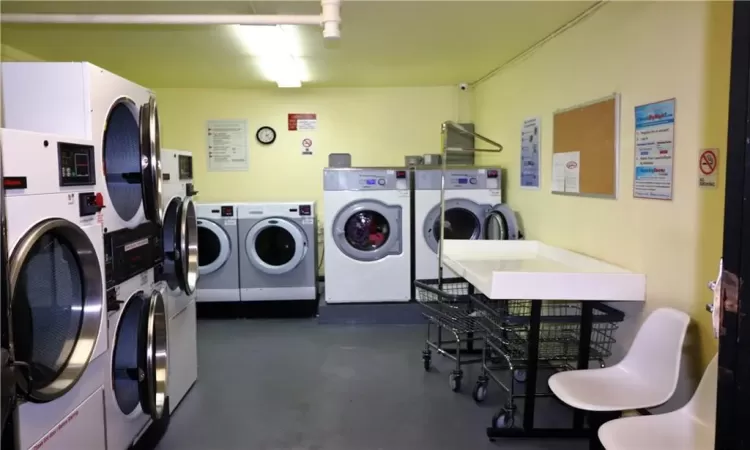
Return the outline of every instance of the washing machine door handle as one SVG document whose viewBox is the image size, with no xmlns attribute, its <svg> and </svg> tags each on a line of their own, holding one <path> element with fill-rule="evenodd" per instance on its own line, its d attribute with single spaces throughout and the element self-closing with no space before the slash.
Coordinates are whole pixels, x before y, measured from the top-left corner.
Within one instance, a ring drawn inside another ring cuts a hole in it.
<svg viewBox="0 0 750 450">
<path fill-rule="evenodd" d="M 154 420 L 159 420 L 165 412 L 165 405 L 167 405 L 168 351 L 167 336 L 167 319 L 165 303 L 162 293 L 158 290 L 154 290 L 148 300 L 143 302 L 138 331 L 138 387 L 141 407 L 144 413 L 148 414 Z"/>
</svg>

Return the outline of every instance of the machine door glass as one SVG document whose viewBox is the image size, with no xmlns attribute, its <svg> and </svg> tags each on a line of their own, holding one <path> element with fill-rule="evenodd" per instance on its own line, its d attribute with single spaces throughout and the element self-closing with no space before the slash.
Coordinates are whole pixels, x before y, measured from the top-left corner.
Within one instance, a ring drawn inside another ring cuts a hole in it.
<svg viewBox="0 0 750 450">
<path fill-rule="evenodd" d="M 161 292 L 154 290 L 142 306 L 138 335 L 138 368 L 140 375 L 138 381 L 138 387 L 141 409 L 154 420 L 160 419 L 165 411 L 167 392 L 168 360 L 167 335 L 167 323 L 166 306 Z"/>
<path fill-rule="evenodd" d="M 224 229 L 216 223 L 207 219 L 197 219 L 197 241 L 198 257 L 199 275 L 206 275 L 214 272 L 221 268 L 228 261 L 231 250 L 231 245 L 229 237 Z"/>
<path fill-rule="evenodd" d="M 482 228 L 487 209 L 487 205 L 480 205 L 475 202 L 464 199 L 450 199 L 445 201 L 445 214 L 444 235 L 446 239 L 461 240 L 473 240 L 482 238 Z M 433 252 L 437 253 L 439 241 L 441 237 L 440 228 L 440 205 L 435 205 L 426 216 L 423 226 L 423 235 L 426 242 Z"/>
<path fill-rule="evenodd" d="M 28 375 L 19 385 L 27 400 L 40 403 L 51 401 L 63 395 L 75 386 L 88 365 L 99 333 L 103 311 L 103 288 L 101 266 L 95 248 L 85 232 L 75 224 L 63 219 L 51 219 L 39 223 L 23 236 L 15 246 L 9 260 L 10 314 L 10 338 L 14 346 L 15 360 L 28 365 Z"/>
<path fill-rule="evenodd" d="M 122 98 L 115 103 L 110 110 L 106 120 L 103 141 L 104 171 L 111 207 L 123 221 L 129 221 L 135 218 L 142 206 L 143 179 L 141 170 L 142 165 L 139 120 L 139 113 L 137 107 L 128 99 Z"/>
<path fill-rule="evenodd" d="M 518 227 L 514 211 L 505 205 L 501 204 L 493 207 L 489 212 L 486 219 L 484 227 L 484 234 L 483 238 L 489 240 L 515 240 L 519 238 Z"/>
<path fill-rule="evenodd" d="M 253 266 L 266 273 L 276 275 L 288 272 L 295 268 L 305 257 L 308 246 L 307 240 L 301 229 L 295 224 L 287 220 L 279 218 L 268 218 L 257 223 L 249 230 L 245 242 L 246 254 Z"/>
<path fill-rule="evenodd" d="M 155 97 L 151 96 L 148 103 L 141 106 L 140 113 L 140 155 L 142 179 L 143 181 L 141 185 L 142 191 L 144 210 L 147 219 L 160 225 L 163 216 L 162 211 L 162 177 L 160 137 L 160 127 L 158 115 L 158 110 Z"/>
<path fill-rule="evenodd" d="M 335 219 L 333 228 L 334 238 L 339 250 L 351 258 L 362 261 L 376 261 L 391 255 L 397 255 L 402 253 L 402 210 L 400 206 L 387 205 L 373 199 L 353 203 L 341 210 Z"/>
</svg>

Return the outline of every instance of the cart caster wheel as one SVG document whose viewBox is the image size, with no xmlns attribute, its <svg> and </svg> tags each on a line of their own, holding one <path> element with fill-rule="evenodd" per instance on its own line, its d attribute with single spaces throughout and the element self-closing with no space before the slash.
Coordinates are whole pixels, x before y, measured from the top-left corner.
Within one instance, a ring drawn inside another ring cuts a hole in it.
<svg viewBox="0 0 750 450">
<path fill-rule="evenodd" d="M 431 353 L 429 350 L 425 350 L 421 353 L 423 353 L 422 357 L 423 361 L 423 366 L 425 371 L 429 371 L 431 367 Z"/>
<path fill-rule="evenodd" d="M 476 403 L 481 403 L 486 399 L 487 395 L 487 382 L 477 381 L 473 391 L 472 396 Z"/>
<path fill-rule="evenodd" d="M 449 377 L 449 383 L 450 387 L 453 392 L 457 392 L 461 390 L 462 373 L 458 372 L 458 373 L 453 372 Z"/>
<path fill-rule="evenodd" d="M 525 383 L 527 379 L 527 371 L 522 369 L 519 369 L 514 371 L 513 376 L 514 380 L 519 383 Z"/>
<path fill-rule="evenodd" d="M 492 426 L 495 428 L 504 429 L 513 428 L 514 424 L 514 415 L 513 411 L 503 408 L 493 416 L 492 421 Z"/>
</svg>

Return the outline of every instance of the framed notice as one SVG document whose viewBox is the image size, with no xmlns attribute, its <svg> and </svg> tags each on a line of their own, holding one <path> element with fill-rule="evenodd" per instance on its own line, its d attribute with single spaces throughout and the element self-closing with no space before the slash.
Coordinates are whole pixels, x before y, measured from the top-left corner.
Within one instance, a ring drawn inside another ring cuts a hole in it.
<svg viewBox="0 0 750 450">
<path fill-rule="evenodd" d="M 246 120 L 209 120 L 207 123 L 207 139 L 208 171 L 245 171 L 249 169 L 248 130 L 248 124 Z"/>
</svg>

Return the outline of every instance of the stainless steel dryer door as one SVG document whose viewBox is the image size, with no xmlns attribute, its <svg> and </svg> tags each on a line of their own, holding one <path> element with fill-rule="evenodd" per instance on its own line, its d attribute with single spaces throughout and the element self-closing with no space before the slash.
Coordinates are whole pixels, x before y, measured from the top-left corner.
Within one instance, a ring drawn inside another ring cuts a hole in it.
<svg viewBox="0 0 750 450">
<path fill-rule="evenodd" d="M 39 403 L 55 400 L 73 388 L 88 366 L 99 334 L 103 310 L 102 270 L 95 248 L 84 231 L 74 223 L 63 219 L 50 219 L 39 223 L 24 235 L 15 247 L 9 261 L 10 313 L 10 337 L 13 347 L 15 360 L 27 364 L 29 377 L 20 383 L 20 388 L 27 400 Z"/>
<path fill-rule="evenodd" d="M 166 307 L 161 291 L 153 290 L 149 299 L 143 303 L 138 338 L 138 367 L 143 376 L 139 377 L 138 384 L 140 403 L 143 412 L 151 416 L 154 421 L 161 418 L 165 410 L 167 394 L 168 368 L 168 348 Z"/>
<path fill-rule="evenodd" d="M 215 272 L 225 265 L 228 260 L 232 251 L 229 237 L 225 230 L 218 224 L 208 219 L 197 219 L 198 251 L 198 262 L 200 275 L 207 275 Z"/>
<path fill-rule="evenodd" d="M 352 203 L 342 209 L 335 218 L 332 229 L 334 241 L 341 252 L 353 259 L 361 261 L 376 261 L 391 255 L 397 255 L 402 253 L 402 207 L 395 205 L 390 205 L 374 200 L 361 200 Z"/>
<path fill-rule="evenodd" d="M 160 225 L 163 217 L 162 204 L 162 177 L 160 137 L 160 127 L 158 115 L 158 110 L 155 97 L 151 96 L 148 102 L 140 107 L 140 145 L 142 182 L 141 186 L 144 212 L 147 219 Z"/>
<path fill-rule="evenodd" d="M 199 273 L 198 254 L 198 227 L 195 207 L 191 198 L 182 199 L 174 196 L 166 205 L 163 221 L 162 236 L 162 241 L 164 252 L 164 277 L 170 289 L 178 289 L 190 296 L 195 290 Z"/>
<path fill-rule="evenodd" d="M 500 204 L 495 206 L 488 212 L 484 226 L 484 239 L 493 240 L 514 240 L 519 239 L 519 229 L 516 217 L 514 212 L 508 205 Z"/>
<path fill-rule="evenodd" d="M 446 239 L 463 240 L 473 240 L 482 238 L 482 229 L 489 205 L 483 205 L 467 199 L 450 199 L 445 201 L 445 228 L 444 232 Z M 423 237 L 431 250 L 437 254 L 440 235 L 440 205 L 436 204 L 428 213 L 423 223 Z"/>
<path fill-rule="evenodd" d="M 295 224 L 282 218 L 268 218 L 260 221 L 250 228 L 245 239 L 245 246 L 246 256 L 253 266 L 265 273 L 272 275 L 279 275 L 289 272 L 299 265 L 306 255 L 308 247 L 308 242 L 302 230 Z"/>
</svg>

